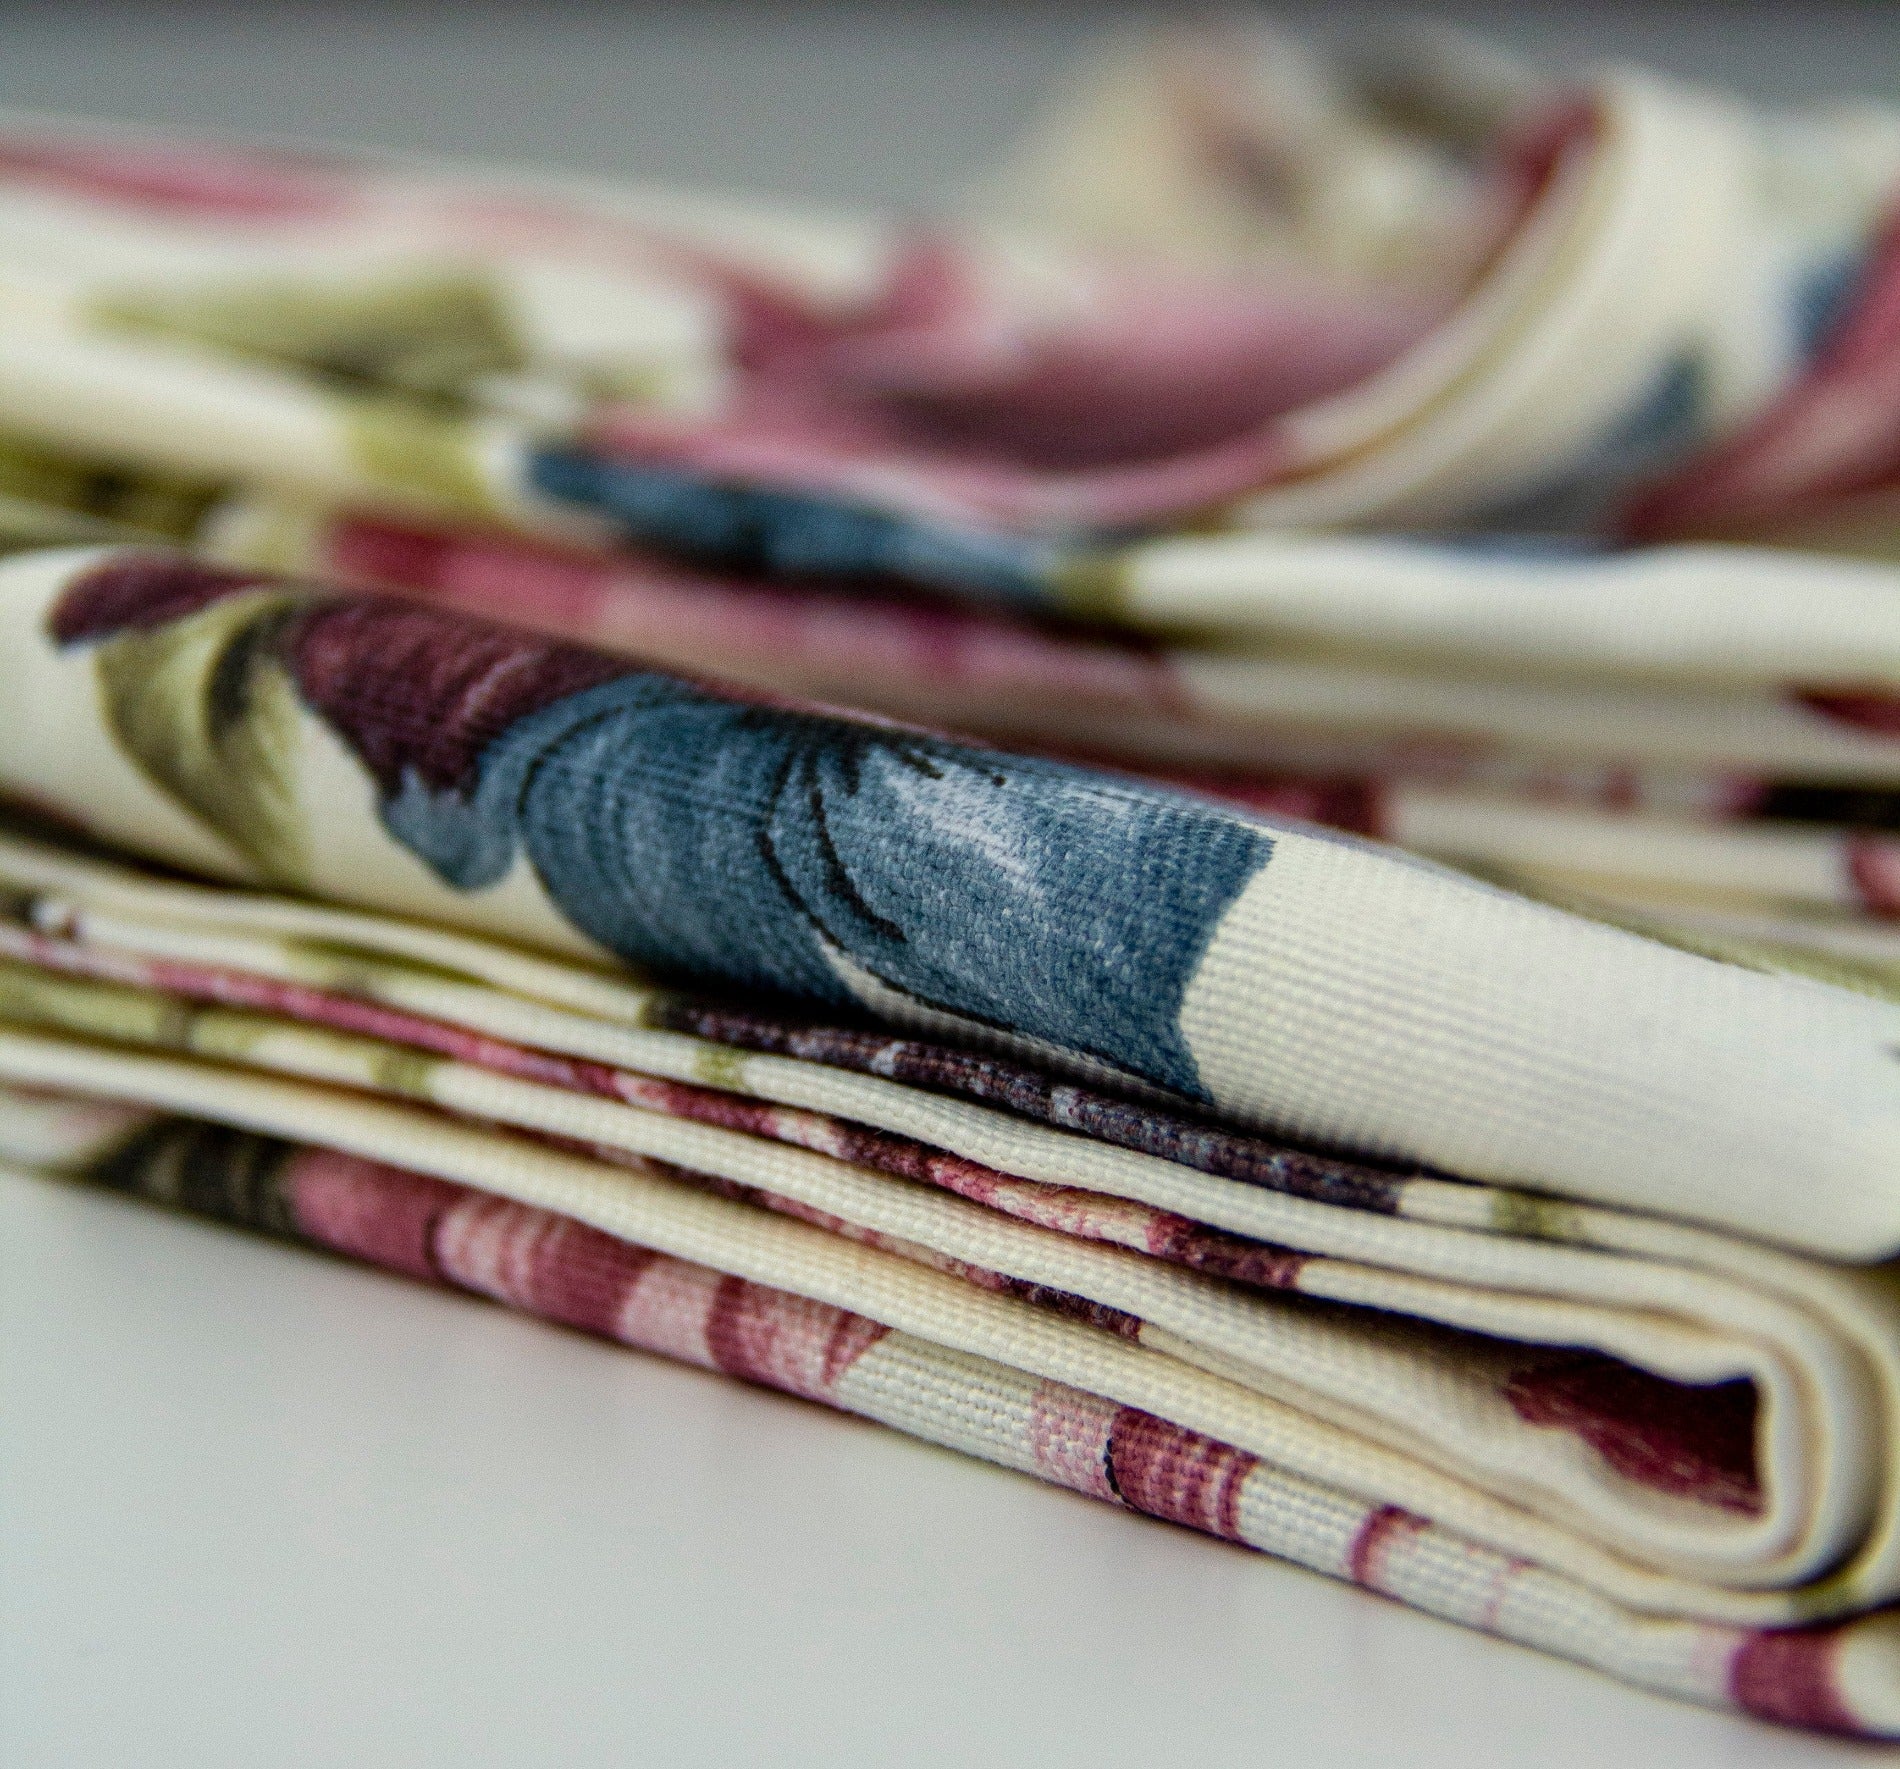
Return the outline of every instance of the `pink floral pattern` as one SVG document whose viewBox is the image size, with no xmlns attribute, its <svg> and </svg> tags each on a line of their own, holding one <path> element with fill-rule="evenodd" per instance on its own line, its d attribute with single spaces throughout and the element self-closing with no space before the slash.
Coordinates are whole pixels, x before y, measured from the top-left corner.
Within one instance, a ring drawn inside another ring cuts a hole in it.
<svg viewBox="0 0 1900 1769">
<path fill-rule="evenodd" d="M 1762 1504 L 1755 1461 L 1757 1396 L 1752 1382 L 1734 1381 L 1702 1387 L 1672 1383 L 1599 1353 L 1578 1351 L 1541 1356 L 1511 1374 L 1502 1391 L 1519 1418 L 1532 1425 L 1564 1429 L 1583 1439 L 1622 1475 L 1645 1486 L 1743 1514 L 1758 1513 Z"/>
</svg>

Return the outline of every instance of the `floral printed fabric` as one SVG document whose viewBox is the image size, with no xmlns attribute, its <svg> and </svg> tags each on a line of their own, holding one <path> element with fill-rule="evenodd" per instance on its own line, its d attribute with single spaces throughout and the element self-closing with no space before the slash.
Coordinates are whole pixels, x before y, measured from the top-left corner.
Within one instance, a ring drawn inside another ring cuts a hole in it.
<svg viewBox="0 0 1900 1769">
<path fill-rule="evenodd" d="M 19 317 L 0 352 L 0 418 L 21 443 L 171 473 L 548 529 L 621 534 L 750 569 L 898 577 L 1041 608 L 1092 607 L 1123 568 L 1102 537 L 1179 526 L 1577 526 L 1663 537 L 1835 524 L 1879 490 L 1883 443 L 1855 395 L 1886 373 L 1884 207 L 1900 172 L 1900 139 L 1884 124 L 1749 116 L 1725 100 L 1634 73 L 1467 106 L 1460 139 L 1443 93 L 1405 128 L 1333 70 L 1250 95 L 1232 55 L 1227 89 L 1203 93 L 1173 65 L 1140 66 L 1148 134 L 1178 161 L 1201 149 L 1203 187 L 1236 163 L 1270 166 L 1253 218 L 1284 248 L 1243 275 L 1151 256 L 1133 265 L 967 225 L 926 236 L 677 197 L 615 197 L 502 175 L 479 181 L 374 163 L 115 139 L 16 125 L 0 139 L 0 205 L 13 246 L 0 267 Z M 1328 195 L 1359 154 L 1379 160 L 1420 198 L 1388 216 Z M 1189 612 L 1222 603 L 1225 549 L 1186 547 Z M 1045 228 L 1088 181 L 1064 173 L 1032 206 Z M 1137 178 L 1123 155 L 1099 154 L 1094 181 Z"/>
<path fill-rule="evenodd" d="M 0 513 L 27 534 L 167 535 L 239 560 L 446 594 L 664 663 L 956 729 L 1332 813 L 1442 860 L 1698 943 L 1740 940 L 1769 963 L 1858 967 L 1891 988 L 1896 857 L 1888 841 L 1899 652 L 1891 565 L 1740 544 L 1763 539 L 1879 555 L 1886 548 L 1889 196 L 1900 176 L 1900 138 L 1884 119 L 1771 118 L 1640 75 L 1564 89 L 1526 73 L 1469 90 L 1438 61 L 1411 65 L 1405 116 L 1293 47 L 1172 43 L 1127 56 L 1024 157 L 1007 204 L 1046 237 L 950 228 L 930 237 L 675 197 L 612 199 L 551 184 L 15 127 L 0 142 L 0 281 L 18 321 L 0 345 Z M 992 605 L 968 615 L 890 594 L 895 585 Z M 1389 213 L 1355 196 L 1365 179 L 1409 195 Z M 1105 268 L 1092 236 L 1149 253 Z"/>
<path fill-rule="evenodd" d="M 735 699 L 597 654 L 393 602 L 328 598 L 157 552 L 28 553 L 0 566 L 0 620 L 19 716 L 0 737 L 0 784 L 130 850 L 589 954 L 613 952 L 668 974 L 790 993 L 1036 1053 L 1065 1071 L 1158 1086 L 1248 1120 L 1482 1177 L 1523 1180 L 1869 1258 L 1900 1246 L 1900 1200 L 1888 1178 L 1900 1111 L 1889 1077 L 1895 1008 L 1718 964 L 1486 890 L 1394 854 L 1152 786 L 931 739 L 908 730 Z M 1641 1046 L 1628 1039 L 1625 1002 L 1643 994 L 1671 1001 L 1678 1024 Z M 1792 1101 L 1777 1098 L 1792 1064 L 1815 1081 Z M 1508 1078 L 1487 1055 L 1499 1043 L 1515 1052 Z"/>
<path fill-rule="evenodd" d="M 146 547 L 25 552 L 0 566 L 10 704 L 0 782 L 40 823 L 227 882 L 179 884 L 39 838 L 0 841 L 0 1081 L 17 1089 L 2 1153 L 484 1291 L 566 1322 L 776 1384 L 1347 1577 L 1682 1694 L 1837 1730 L 1900 1731 L 1884 1605 L 1900 1593 L 1900 1297 L 1881 1259 L 1900 1241 L 1883 1120 L 1900 1008 L 1643 941 L 1354 842 L 1145 784 L 728 692 L 411 604 L 312 592 Z M 1668 1003 L 1667 1039 L 1645 1044 L 1632 1000 Z"/>
<path fill-rule="evenodd" d="M 1161 794 L 1120 791 L 1055 764 L 976 751 L 925 735 L 731 700 L 654 672 L 457 623 L 392 601 L 298 605 L 281 592 L 190 564 L 133 556 L 80 574 L 52 614 L 50 637 L 95 656 L 112 734 L 140 770 L 225 836 L 261 873 L 295 883 L 304 838 L 282 793 L 296 738 L 279 706 L 288 690 L 342 742 L 375 782 L 383 827 L 455 892 L 479 893 L 525 862 L 564 920 L 601 947 L 639 964 L 842 1004 L 857 998 L 852 984 L 1066 1050 L 1193 1095 L 1206 1094 L 1178 1025 L 1182 996 L 1214 927 L 1272 852 L 1266 831 Z"/>
<path fill-rule="evenodd" d="M 1900 642 L 1890 537 L 1891 202 L 1900 135 L 1888 122 L 1774 119 L 1634 73 L 1563 91 L 1520 72 L 1481 89 L 1420 61 L 1398 107 L 1296 54 L 1176 45 L 1122 59 L 1045 131 L 998 199 L 1043 237 L 958 226 L 925 238 L 827 217 L 6 124 L 0 144 L 0 804 L 0 1157 L 286 1236 L 815 1399 L 1692 1698 L 1834 1731 L 1900 1736 L 1900 1094 Z"/>
<path fill-rule="evenodd" d="M 1469 626 L 1470 675 L 1451 677 L 1334 651 L 1286 654 L 1140 640 L 980 611 L 705 573 L 649 554 L 606 557 L 509 538 L 348 517 L 304 522 L 257 554 L 407 590 L 679 667 L 1083 757 L 1255 806 L 1378 836 L 1532 890 L 1631 906 L 1682 938 L 1734 919 L 1769 963 L 1862 958 L 1876 987 L 1891 987 L 1900 940 L 1889 925 L 1900 906 L 1892 831 L 1900 819 L 1895 696 L 1884 688 L 1785 687 L 1805 647 L 1819 682 L 1881 676 L 1881 637 L 1898 606 L 1887 571 L 1862 562 L 1659 551 L 1612 562 L 1489 558 L 1471 549 L 1388 542 L 1273 542 L 1280 564 L 1254 550 L 1250 590 L 1265 599 L 1278 568 L 1289 580 L 1276 617 L 1320 636 L 1382 621 L 1429 625 L 1437 593 L 1445 628 Z M 1500 679 L 1477 628 L 1498 642 L 1515 612 L 1610 637 L 1591 601 L 1638 613 L 1615 633 L 1620 658 L 1646 667 L 1620 681 Z M 1753 665 L 1736 626 L 1760 618 Z"/>
</svg>

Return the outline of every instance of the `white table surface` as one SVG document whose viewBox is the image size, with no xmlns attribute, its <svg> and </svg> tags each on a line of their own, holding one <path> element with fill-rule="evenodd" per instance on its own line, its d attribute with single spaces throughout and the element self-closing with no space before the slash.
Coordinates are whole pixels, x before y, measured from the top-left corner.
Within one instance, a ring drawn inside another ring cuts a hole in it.
<svg viewBox="0 0 1900 1769">
<path fill-rule="evenodd" d="M 481 1304 L 97 1195 L 0 1177 L 0 1764 L 6 1769 L 347 1769 L 563 1765 L 1165 1764 L 1675 1766 L 1842 1762 L 1864 1753 L 1689 1709 L 1411 1613 L 1289 1567 L 1067 1495 L 803 1404 L 586 1340 Z M 1081 10 L 578 11 L 469 5 L 415 11 L 15 4 L 0 17 L 0 103 L 749 185 L 843 202 L 932 203 L 976 174 L 1100 17 Z M 1630 3 L 1551 9 L 1445 5 L 1571 54 L 1636 53 L 1783 94 L 1900 88 L 1900 7 L 1744 4 L 1674 8 Z"/>
</svg>

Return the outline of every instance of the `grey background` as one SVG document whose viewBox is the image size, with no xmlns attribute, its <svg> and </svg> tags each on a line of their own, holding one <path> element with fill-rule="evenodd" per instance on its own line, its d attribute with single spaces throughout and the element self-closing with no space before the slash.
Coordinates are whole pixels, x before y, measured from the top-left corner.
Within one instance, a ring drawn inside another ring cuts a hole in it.
<svg viewBox="0 0 1900 1769">
<path fill-rule="evenodd" d="M 860 205 L 928 205 L 981 170 L 1017 129 L 1063 62 L 1114 22 L 1167 14 L 1112 6 L 707 5 L 702 7 L 445 5 L 202 6 L 27 3 L 0 4 L 0 102 L 191 127 L 261 131 L 765 189 Z M 1900 97 L 1900 5 L 1742 0 L 1691 5 L 1613 0 L 1542 6 L 1448 4 L 1431 10 L 1563 63 L 1623 55 L 1782 99 L 1845 91 Z M 1362 35 L 1404 8 L 1293 0 L 1276 14 L 1348 37 Z"/>
<path fill-rule="evenodd" d="M 498 1310 L 100 1198 L 0 1175 L 0 1762 L 7 1769 L 810 1764 L 1214 1765 L 1677 1766 L 1843 1762 L 1862 1754 L 1667 1703 L 1269 1563 L 770 1396 L 563 1334 Z M 851 204 L 931 206 L 982 170 L 1068 56 L 1118 14 L 1077 9 L 194 9 L 0 5 L 0 103 L 205 129 L 259 131 L 764 189 Z M 1900 6 L 1596 6 L 1443 8 L 1566 61 L 1621 53 L 1786 99 L 1843 89 L 1900 98 Z M 1287 8 L 1359 33 L 1378 8 Z"/>
</svg>

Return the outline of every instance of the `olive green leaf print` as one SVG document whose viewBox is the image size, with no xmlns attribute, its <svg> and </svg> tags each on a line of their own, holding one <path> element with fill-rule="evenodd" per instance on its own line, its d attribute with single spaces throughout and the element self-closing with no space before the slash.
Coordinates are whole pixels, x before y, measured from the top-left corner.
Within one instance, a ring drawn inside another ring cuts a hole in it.
<svg viewBox="0 0 1900 1769">
<path fill-rule="evenodd" d="M 445 275 L 323 286 L 264 283 L 116 293 L 93 304 L 92 317 L 103 328 L 212 347 L 299 373 L 317 383 L 314 392 L 334 413 L 356 465 L 375 484 L 448 513 L 492 515 L 494 503 L 479 463 L 475 430 L 467 417 L 471 396 L 484 381 L 519 374 L 527 366 L 503 297 L 490 281 L 473 275 Z"/>
<path fill-rule="evenodd" d="M 468 516 L 493 515 L 496 505 L 478 456 L 478 432 L 467 418 L 396 397 L 352 394 L 336 398 L 336 408 L 353 462 L 376 485 L 404 495 L 405 503 L 418 499 L 443 512 Z"/>
<path fill-rule="evenodd" d="M 77 981 L 12 960 L 0 960 L 0 1024 L 23 1025 L 117 1043 L 184 1049 L 193 1048 L 191 1022 L 200 1012 L 193 1004 L 145 989 Z"/>
<path fill-rule="evenodd" d="M 222 489 L 209 481 L 143 468 L 133 470 L 69 455 L 0 431 L 0 510 L 6 514 L 4 533 L 50 531 L 50 541 L 139 537 L 190 540 Z"/>
<path fill-rule="evenodd" d="M 297 1222 L 285 1182 L 296 1147 L 280 1140 L 205 1122 L 169 1117 L 143 1123 L 90 1164 L 86 1176 L 100 1185 L 237 1224 L 283 1235 L 294 1234 Z"/>
<path fill-rule="evenodd" d="M 161 291 L 120 292 L 94 304 L 94 320 L 108 329 L 187 340 L 307 372 L 343 388 L 397 392 L 437 404 L 459 402 L 485 377 L 519 373 L 526 365 L 501 293 L 487 279 L 474 275 L 444 274 L 328 286 L 263 282 Z"/>
<path fill-rule="evenodd" d="M 176 1051 L 253 1068 L 285 1070 L 419 1100 L 432 1098 L 432 1080 L 444 1066 L 442 1058 L 428 1051 L 379 1039 L 313 1027 L 247 1008 L 214 1005 L 165 992 L 160 988 L 60 975 L 19 960 L 0 958 L 0 1026 L 10 1024 L 119 1044 Z"/>
<path fill-rule="evenodd" d="M 64 509 L 12 496 L 0 488 L 0 558 L 53 546 L 83 545 L 142 540 L 150 537 Z"/>
<path fill-rule="evenodd" d="M 103 712 L 119 748 L 153 784 L 221 836 L 271 882 L 298 885 L 306 877 L 305 845 L 296 805 L 295 764 L 300 709 L 295 690 L 273 653 L 272 640 L 300 603 L 295 595 L 262 590 L 239 593 L 158 628 L 125 631 L 97 647 L 94 668 Z"/>
</svg>

